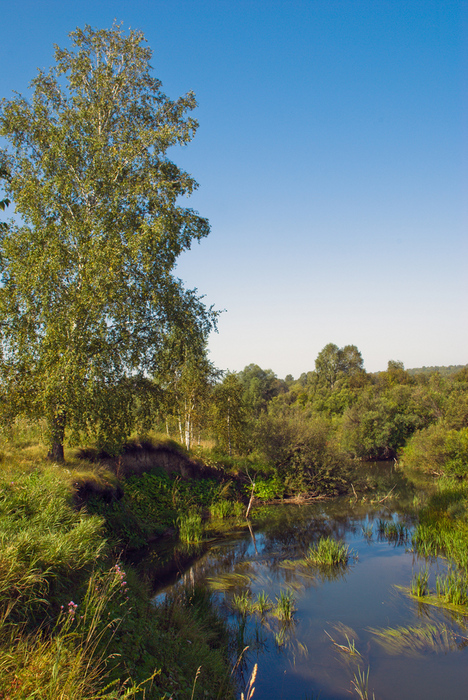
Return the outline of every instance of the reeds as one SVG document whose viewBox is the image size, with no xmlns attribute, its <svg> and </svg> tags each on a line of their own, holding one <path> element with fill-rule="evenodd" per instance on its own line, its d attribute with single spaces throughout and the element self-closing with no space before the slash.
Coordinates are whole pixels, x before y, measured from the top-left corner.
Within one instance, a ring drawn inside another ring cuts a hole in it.
<svg viewBox="0 0 468 700">
<path fill-rule="evenodd" d="M 209 508 L 210 516 L 215 519 L 238 518 L 243 514 L 244 510 L 243 504 L 238 502 L 227 500 L 218 500 L 211 504 Z"/>
<path fill-rule="evenodd" d="M 184 515 L 180 515 L 177 519 L 177 524 L 179 532 L 179 537 L 181 541 L 187 544 L 199 544 L 203 538 L 203 529 L 202 518 L 199 512 L 195 511 L 192 511 Z"/>
<path fill-rule="evenodd" d="M 370 667 L 368 667 L 365 673 L 359 666 L 353 676 L 353 681 L 352 679 L 351 684 L 357 696 L 361 700 L 369 700 L 369 694 L 368 685 L 369 681 Z M 372 696 L 374 700 L 376 699 L 374 693 Z"/>
<path fill-rule="evenodd" d="M 468 604 L 468 595 L 467 591 L 468 583 L 465 573 L 451 569 L 445 576 L 441 575 L 436 577 L 436 586 L 437 596 L 443 600 L 441 601 L 451 604 L 465 606 Z"/>
<path fill-rule="evenodd" d="M 411 584 L 411 594 L 418 598 L 426 597 L 429 591 L 428 583 L 429 577 L 429 573 L 427 569 L 423 571 L 419 571 L 415 576 L 414 574 Z"/>
<path fill-rule="evenodd" d="M 409 532 L 405 525 L 401 523 L 392 521 L 379 520 L 378 525 L 378 533 L 380 538 L 395 544 L 405 544 L 409 538 Z"/>
<path fill-rule="evenodd" d="M 265 591 L 261 591 L 258 595 L 256 600 L 254 604 L 254 608 L 262 617 L 267 613 L 272 610 L 273 604 L 270 599 L 268 595 Z"/>
<path fill-rule="evenodd" d="M 321 566 L 343 566 L 347 564 L 350 557 L 349 547 L 343 543 L 335 540 L 329 537 L 325 538 L 323 537 L 314 545 L 309 547 L 308 551 L 305 558 L 305 562 L 309 564 L 313 564 Z"/>
<path fill-rule="evenodd" d="M 276 597 L 276 605 L 273 609 L 272 614 L 279 619 L 285 622 L 289 622 L 293 620 L 294 614 L 297 610 L 293 593 L 290 591 L 281 590 L 279 596 Z"/>
</svg>

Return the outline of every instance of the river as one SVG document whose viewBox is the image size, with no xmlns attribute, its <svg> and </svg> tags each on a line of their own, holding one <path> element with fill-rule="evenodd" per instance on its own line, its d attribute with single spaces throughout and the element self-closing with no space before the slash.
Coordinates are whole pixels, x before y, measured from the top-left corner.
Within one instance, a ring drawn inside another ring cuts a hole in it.
<svg viewBox="0 0 468 700">
<path fill-rule="evenodd" d="M 214 538 L 199 556 L 157 591 L 156 601 L 180 586 L 204 585 L 210 588 L 233 630 L 236 642 L 232 657 L 236 659 L 240 693 L 248 693 L 248 682 L 255 667 L 255 700 L 338 700 L 353 697 L 381 700 L 442 700 L 464 700 L 468 695 L 468 619 L 460 612 L 422 603 L 409 595 L 409 586 L 418 572 L 429 571 L 429 586 L 435 590 L 435 577 L 446 570 L 448 564 L 441 558 L 426 560 L 412 552 L 411 535 L 416 522 L 415 508 L 425 497 L 425 491 L 387 465 L 369 467 L 381 490 L 362 499 L 322 501 L 307 505 L 277 505 L 260 510 L 250 527 L 235 528 L 222 538 Z M 309 547 L 323 537 L 333 537 L 349 546 L 349 561 L 344 567 L 305 566 L 304 559 Z M 268 601 L 275 606 L 280 597 L 286 598 L 293 607 L 292 619 L 281 619 L 267 605 Z"/>
</svg>

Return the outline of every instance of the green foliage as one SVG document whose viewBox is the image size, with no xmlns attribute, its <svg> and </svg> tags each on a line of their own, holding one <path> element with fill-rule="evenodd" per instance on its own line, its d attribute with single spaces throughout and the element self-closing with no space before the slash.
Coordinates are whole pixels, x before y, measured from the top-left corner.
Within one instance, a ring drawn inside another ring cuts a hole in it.
<svg viewBox="0 0 468 700">
<path fill-rule="evenodd" d="M 284 494 L 284 481 L 280 478 L 278 474 L 274 474 L 270 478 L 261 476 L 256 478 L 255 483 L 255 496 L 262 500 L 272 500 L 278 498 L 282 498 Z"/>
<path fill-rule="evenodd" d="M 409 467 L 418 468 L 425 471 L 462 477 L 468 474 L 468 428 L 463 428 L 459 430 L 449 429 L 445 422 L 439 422 L 415 434 L 402 451 L 402 462 Z"/>
<path fill-rule="evenodd" d="M 140 395 L 140 406 L 151 403 L 154 386 L 145 378 L 155 370 L 167 338 L 177 335 L 192 343 L 201 345 L 216 319 L 194 292 L 185 290 L 172 273 L 179 254 L 209 232 L 208 221 L 190 209 L 179 206 L 178 199 L 193 192 L 197 183 L 167 158 L 168 148 L 190 142 L 198 123 L 186 114 L 197 106 L 192 92 L 172 102 L 161 91 L 161 83 L 150 75 L 150 52 L 140 31 L 126 34 L 116 25 L 110 30 L 93 30 L 89 26 L 71 33 L 71 49 L 56 49 L 54 65 L 47 74 L 41 71 L 32 82 L 33 95 L 30 102 L 20 96 L 2 102 L 0 134 L 8 142 L 7 166 L 10 176 L 6 187 L 24 223 L 0 230 L 1 282 L 0 294 L 2 398 L 9 401 L 10 411 L 47 417 L 52 458 L 62 460 L 65 428 L 90 432 L 109 450 L 116 450 L 128 436 L 134 423 L 135 399 Z"/>
<path fill-rule="evenodd" d="M 445 444 L 447 433 L 447 428 L 444 424 L 439 422 L 422 429 L 414 434 L 408 441 L 401 451 L 401 463 L 411 468 L 420 469 L 427 472 L 442 473 L 447 459 L 447 454 Z"/>
<path fill-rule="evenodd" d="M 182 533 L 184 533 L 186 514 L 195 508 L 209 508 L 218 495 L 218 483 L 212 479 L 182 479 L 176 476 L 170 476 L 162 470 L 129 477 L 123 484 L 124 493 L 121 500 L 109 503 L 99 498 L 93 498 L 88 501 L 87 507 L 90 512 L 99 514 L 105 518 L 108 535 L 114 544 L 119 542 L 129 548 L 137 549 L 146 545 L 149 537 L 162 532 L 169 527 L 175 527 L 179 518 L 182 525 Z"/>
<path fill-rule="evenodd" d="M 363 359 L 357 347 L 353 345 L 348 345 L 342 348 L 338 348 L 335 344 L 329 343 L 320 352 L 315 361 L 315 367 L 319 382 L 332 390 L 340 374 L 349 375 L 358 374 L 363 372 Z"/>
<path fill-rule="evenodd" d="M 454 430 L 449 431 L 445 439 L 445 448 L 447 455 L 447 460 L 445 464 L 444 469 L 447 474 L 453 474 L 459 476 L 466 476 L 468 473 L 468 428 L 462 428 L 460 431 Z"/>
<path fill-rule="evenodd" d="M 211 424 L 220 448 L 231 455 L 233 451 L 241 453 L 245 450 L 246 442 L 246 424 L 247 412 L 244 400 L 244 387 L 238 375 L 234 373 L 227 373 L 222 382 L 215 386 L 212 395 Z"/>
<path fill-rule="evenodd" d="M 8 179 L 8 172 L 4 165 L 0 161 L 0 180 L 4 179 Z M 4 211 L 10 204 L 10 200 L 8 198 L 4 198 L 0 200 L 0 210 Z M 7 224 L 4 222 L 0 222 L 0 231 L 7 229 Z"/>
<path fill-rule="evenodd" d="M 330 424 L 318 417 L 309 418 L 297 411 L 291 411 L 283 416 L 264 415 L 258 422 L 255 438 L 258 450 L 263 460 L 273 468 L 277 480 L 283 483 L 283 493 L 313 492 L 318 493 L 339 493 L 347 489 L 347 459 L 339 450 L 332 437 Z"/>
<path fill-rule="evenodd" d="M 422 429 L 436 419 L 436 413 L 430 399 L 425 391 L 403 384 L 384 383 L 372 385 L 363 390 L 355 404 L 344 413 L 342 445 L 354 456 L 370 459 L 384 459 L 396 456 L 410 436 L 418 429 Z"/>
<path fill-rule="evenodd" d="M 167 422 L 169 415 L 176 420 L 179 430 L 180 441 L 189 451 L 193 442 L 195 434 L 200 435 L 202 428 L 207 426 L 212 387 L 220 373 L 208 359 L 205 345 L 199 346 L 192 341 L 189 346 L 181 339 L 172 340 L 167 346 L 164 356 L 164 369 L 160 368 L 154 380 L 162 390 L 164 413 Z"/>
<path fill-rule="evenodd" d="M 275 397 L 288 389 L 286 383 L 278 379 L 274 372 L 270 369 L 264 370 L 255 364 L 250 364 L 237 374 L 237 376 L 244 389 L 244 394 L 243 399 L 248 412 L 255 418 L 259 417 L 262 412 L 266 410 L 268 403 Z"/>
<path fill-rule="evenodd" d="M 203 669 L 193 698 L 232 697 L 227 650 L 228 632 L 213 607 L 210 597 L 193 591 L 159 605 L 152 603 L 143 583 L 130 568 L 111 560 L 104 537 L 103 518 L 73 508 L 73 495 L 78 474 L 85 475 L 82 461 L 79 473 L 72 462 L 67 470 L 31 455 L 31 437 L 23 426 L 20 442 L 29 446 L 18 452 L 5 443 L 0 485 L 0 696 L 18 700 L 38 695 L 46 700 L 115 700 L 119 698 L 144 697 L 151 700 L 172 696 L 187 700 L 191 697 L 194 677 L 201 664 Z M 178 488 L 180 480 L 168 479 L 175 505 L 186 504 L 194 497 L 189 485 Z M 216 482 L 212 488 L 200 487 L 201 501 L 220 491 Z M 125 531 L 120 529 L 121 549 L 126 547 Z M 135 476 L 134 500 L 138 502 L 138 480 Z M 92 479 L 92 465 L 88 465 L 88 480 Z M 148 483 L 154 490 L 156 480 L 149 479 Z M 104 504 L 109 508 L 121 502 Z M 95 477 L 100 478 L 99 466 Z"/>
</svg>

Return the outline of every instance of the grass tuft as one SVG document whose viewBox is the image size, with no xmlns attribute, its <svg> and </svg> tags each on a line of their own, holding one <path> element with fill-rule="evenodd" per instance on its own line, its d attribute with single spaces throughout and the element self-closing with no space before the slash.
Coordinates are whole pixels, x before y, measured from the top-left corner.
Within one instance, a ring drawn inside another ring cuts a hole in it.
<svg viewBox="0 0 468 700">
<path fill-rule="evenodd" d="M 322 537 L 317 544 L 310 546 L 305 558 L 305 562 L 322 566 L 333 566 L 346 565 L 350 557 L 349 547 L 342 542 L 338 542 L 330 537 L 324 538 Z"/>
</svg>

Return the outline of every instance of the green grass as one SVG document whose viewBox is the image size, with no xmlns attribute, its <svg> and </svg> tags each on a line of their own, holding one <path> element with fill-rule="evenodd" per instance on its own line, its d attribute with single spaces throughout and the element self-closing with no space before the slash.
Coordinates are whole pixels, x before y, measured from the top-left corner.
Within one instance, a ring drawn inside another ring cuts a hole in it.
<svg viewBox="0 0 468 700">
<path fill-rule="evenodd" d="M 273 604 L 270 599 L 268 595 L 265 591 L 261 591 L 258 595 L 256 600 L 254 604 L 254 608 L 262 617 L 272 610 Z"/>
<path fill-rule="evenodd" d="M 428 579 L 429 581 L 429 574 L 428 570 L 423 570 L 425 571 L 420 571 L 416 574 L 413 577 L 411 585 L 411 594 L 417 598 L 421 598 L 427 596 L 429 592 Z"/>
<path fill-rule="evenodd" d="M 245 506 L 241 503 L 228 500 L 219 500 L 212 503 L 209 508 L 210 516 L 215 519 L 234 518 L 238 518 L 242 516 L 245 511 Z"/>
<path fill-rule="evenodd" d="M 445 575 L 440 575 L 436 577 L 436 586 L 437 596 L 443 601 L 450 604 L 465 606 L 468 604 L 468 595 L 467 591 L 468 587 L 468 582 L 465 573 L 452 569 Z"/>
<path fill-rule="evenodd" d="M 252 613 L 254 609 L 249 593 L 246 589 L 240 593 L 233 596 L 232 601 L 232 606 L 234 610 L 240 613 L 244 617 L 248 614 Z"/>
<path fill-rule="evenodd" d="M 323 537 L 315 544 L 310 546 L 304 560 L 308 563 L 323 566 L 342 566 L 348 563 L 350 556 L 349 547 L 343 543 L 335 540 L 329 537 Z"/>
<path fill-rule="evenodd" d="M 295 599 L 293 593 L 290 591 L 281 590 L 279 596 L 276 597 L 276 604 L 272 611 L 273 615 L 282 621 L 289 622 L 293 620 L 296 609 Z"/>
<path fill-rule="evenodd" d="M 203 538 L 203 526 L 201 514 L 195 510 L 184 515 L 180 515 L 177 520 L 177 524 L 179 531 L 179 538 L 183 543 L 190 544 L 199 544 Z"/>
<path fill-rule="evenodd" d="M 158 606 L 153 605 L 143 582 L 132 569 L 115 559 L 105 537 L 109 530 L 106 518 L 115 506 L 125 504 L 120 512 L 121 524 L 133 514 L 130 525 L 145 522 L 145 503 L 137 514 L 138 493 L 146 496 L 144 489 L 130 488 L 130 498 L 107 502 L 104 497 L 115 498 L 120 487 L 125 492 L 126 483 L 119 483 L 100 466 L 74 459 L 67 452 L 67 462 L 63 467 L 46 462 L 44 446 L 28 440 L 25 428 L 17 445 L 4 440 L 0 480 L 0 697 L 15 700 L 39 697 L 43 700 L 106 700 L 135 697 L 158 700 L 172 696 L 185 700 L 199 698 L 229 698 L 233 696 L 228 659 L 228 632 L 215 612 L 209 597 L 187 595 Z M 187 484 L 171 480 L 167 491 L 176 515 L 180 506 L 196 499 Z M 100 513 L 92 512 L 77 494 L 84 484 L 100 506 Z M 209 484 L 198 489 L 206 503 L 215 489 Z M 118 531 L 122 551 L 129 545 L 124 527 Z M 140 533 L 142 541 L 157 521 L 156 516 L 146 531 Z M 196 685 L 194 680 L 201 665 Z"/>
</svg>

